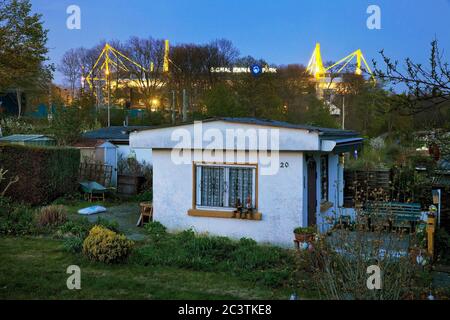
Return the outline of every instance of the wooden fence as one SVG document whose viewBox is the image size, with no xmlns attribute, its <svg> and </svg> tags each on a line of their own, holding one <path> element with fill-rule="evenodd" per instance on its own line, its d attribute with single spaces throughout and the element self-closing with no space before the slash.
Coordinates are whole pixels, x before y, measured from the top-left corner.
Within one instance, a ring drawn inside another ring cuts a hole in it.
<svg viewBox="0 0 450 320">
<path fill-rule="evenodd" d="M 344 207 L 349 208 L 355 207 L 359 203 L 372 200 L 379 200 L 383 198 L 389 199 L 391 192 L 391 170 L 385 170 L 359 171 L 355 170 L 344 170 L 344 179 L 345 183 L 344 188 Z"/>
<path fill-rule="evenodd" d="M 79 175 L 80 181 L 94 181 L 108 188 L 111 184 L 112 172 L 113 169 L 112 166 L 95 163 L 91 163 L 85 162 L 80 164 Z"/>
</svg>

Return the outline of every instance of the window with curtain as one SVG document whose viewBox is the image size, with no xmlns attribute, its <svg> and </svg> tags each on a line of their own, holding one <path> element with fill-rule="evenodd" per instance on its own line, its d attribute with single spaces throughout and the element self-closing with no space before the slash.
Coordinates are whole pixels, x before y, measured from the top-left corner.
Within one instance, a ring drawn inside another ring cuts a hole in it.
<svg viewBox="0 0 450 320">
<path fill-rule="evenodd" d="M 196 204 L 200 207 L 223 208 L 236 208 L 238 201 L 245 207 L 249 201 L 251 208 L 255 208 L 255 179 L 256 167 L 254 167 L 198 165 L 196 168 Z"/>
<path fill-rule="evenodd" d="M 225 186 L 224 171 L 222 168 L 214 167 L 203 167 L 202 169 L 201 190 L 201 205 L 205 206 L 214 207 L 224 207 L 224 198 Z"/>
<path fill-rule="evenodd" d="M 320 161 L 320 167 L 321 187 L 321 201 L 328 201 L 329 199 L 328 193 L 329 187 L 329 174 L 328 161 L 328 157 L 326 154 L 325 156 L 321 156 Z"/>
</svg>

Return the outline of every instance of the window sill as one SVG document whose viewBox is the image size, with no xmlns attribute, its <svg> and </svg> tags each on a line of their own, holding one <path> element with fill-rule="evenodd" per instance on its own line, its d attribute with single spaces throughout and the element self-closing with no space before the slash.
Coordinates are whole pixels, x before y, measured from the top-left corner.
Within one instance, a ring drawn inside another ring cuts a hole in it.
<svg viewBox="0 0 450 320">
<path fill-rule="evenodd" d="M 225 211 L 205 210 L 192 209 L 188 211 L 188 216 L 199 217 L 220 218 L 229 219 L 246 220 L 261 221 L 262 219 L 262 214 L 260 213 L 247 214 L 248 218 L 239 218 L 237 213 L 236 213 L 229 211 Z"/>
</svg>

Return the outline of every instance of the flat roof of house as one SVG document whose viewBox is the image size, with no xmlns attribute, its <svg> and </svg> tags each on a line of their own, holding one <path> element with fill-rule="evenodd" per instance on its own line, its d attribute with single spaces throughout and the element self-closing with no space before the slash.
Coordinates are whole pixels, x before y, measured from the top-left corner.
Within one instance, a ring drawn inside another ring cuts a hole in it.
<svg viewBox="0 0 450 320">
<path fill-rule="evenodd" d="M 112 127 L 99 128 L 101 129 L 86 132 L 81 136 L 85 139 L 105 140 L 120 141 L 129 141 L 129 134 L 134 131 L 138 131 L 145 130 L 153 128 L 154 127 L 148 126 L 110 126 Z"/>
<path fill-rule="evenodd" d="M 237 117 L 215 117 L 217 118 L 212 118 L 201 120 L 201 122 L 210 122 L 221 121 L 233 123 L 238 123 L 254 125 L 263 126 L 267 126 L 283 128 L 295 129 L 299 129 L 318 132 L 322 135 L 326 136 L 339 137 L 345 136 L 348 137 L 355 137 L 359 135 L 359 133 L 355 131 L 321 127 L 301 124 L 295 124 L 287 122 L 275 120 L 255 118 Z M 141 131 L 180 126 L 189 125 L 195 123 L 192 121 L 173 125 L 168 125 L 149 128 L 139 129 L 135 131 Z"/>
</svg>

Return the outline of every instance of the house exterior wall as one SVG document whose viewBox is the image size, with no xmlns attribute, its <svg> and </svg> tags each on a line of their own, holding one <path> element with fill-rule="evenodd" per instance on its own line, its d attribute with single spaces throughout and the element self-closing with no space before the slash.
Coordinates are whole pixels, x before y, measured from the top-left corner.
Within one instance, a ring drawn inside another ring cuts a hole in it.
<svg viewBox="0 0 450 320">
<path fill-rule="evenodd" d="M 244 237 L 251 238 L 259 242 L 265 242 L 283 246 L 292 246 L 293 240 L 293 229 L 302 224 L 303 218 L 303 154 L 299 152 L 280 152 L 280 162 L 289 163 L 288 168 L 280 168 L 277 174 L 264 176 L 258 169 L 258 212 L 262 213 L 262 221 L 256 221 L 200 217 L 193 217 L 188 215 L 188 210 L 192 209 L 193 203 L 193 190 L 194 186 L 193 175 L 193 164 L 185 164 L 177 165 L 172 162 L 170 150 L 153 150 L 153 158 L 154 174 L 153 178 L 154 192 L 154 219 L 167 226 L 170 231 L 177 231 L 192 228 L 197 232 L 225 236 L 237 239 Z"/>
</svg>

